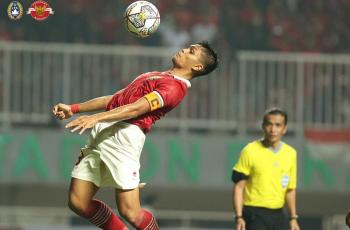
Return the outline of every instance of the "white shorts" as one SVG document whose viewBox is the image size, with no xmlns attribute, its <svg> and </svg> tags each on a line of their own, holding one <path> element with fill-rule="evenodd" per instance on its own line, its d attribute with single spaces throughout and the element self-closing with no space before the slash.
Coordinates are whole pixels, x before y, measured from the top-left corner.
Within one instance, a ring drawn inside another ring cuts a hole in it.
<svg viewBox="0 0 350 230">
<path fill-rule="evenodd" d="M 105 122 L 101 123 L 97 123 L 91 132 L 90 137 L 85 147 L 81 149 L 83 156 L 80 162 L 77 163 L 72 172 L 72 177 L 94 183 L 97 187 L 112 187 L 125 190 L 137 188 L 139 183 L 140 156 L 145 140 L 145 135 L 139 127 L 135 125 L 123 122 L 114 123 Z"/>
</svg>

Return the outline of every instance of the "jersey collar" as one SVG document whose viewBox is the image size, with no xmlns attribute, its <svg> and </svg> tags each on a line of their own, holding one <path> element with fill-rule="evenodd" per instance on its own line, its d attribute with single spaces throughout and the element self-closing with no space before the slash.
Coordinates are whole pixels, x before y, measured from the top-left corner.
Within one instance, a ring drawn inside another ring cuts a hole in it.
<svg viewBox="0 0 350 230">
<path fill-rule="evenodd" d="M 279 152 L 282 147 L 283 143 L 281 140 L 276 148 L 270 147 L 269 146 L 269 150 L 270 150 L 276 154 Z"/>
<path fill-rule="evenodd" d="M 270 147 L 272 146 L 268 147 L 265 147 L 263 144 L 263 138 L 261 138 L 260 141 L 261 145 L 263 145 L 263 146 L 271 151 L 276 154 L 280 151 L 284 143 L 283 141 L 280 141 L 277 147 L 276 148 Z"/>
<path fill-rule="evenodd" d="M 186 84 L 187 88 L 190 88 L 191 86 L 191 84 L 189 80 L 183 78 L 176 75 L 173 75 L 175 79 L 182 81 Z"/>
</svg>

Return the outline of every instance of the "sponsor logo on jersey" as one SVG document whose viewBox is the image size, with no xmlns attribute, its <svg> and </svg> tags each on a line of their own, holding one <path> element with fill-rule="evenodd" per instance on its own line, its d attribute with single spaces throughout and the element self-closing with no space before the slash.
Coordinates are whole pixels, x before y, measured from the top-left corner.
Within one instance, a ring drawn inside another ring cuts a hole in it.
<svg viewBox="0 0 350 230">
<path fill-rule="evenodd" d="M 23 15 L 23 8 L 21 4 L 17 1 L 12 1 L 9 5 L 7 9 L 8 17 L 13 20 L 19 20 Z"/>
<path fill-rule="evenodd" d="M 34 1 L 36 2 L 32 3 L 27 12 L 27 14 L 29 14 L 36 20 L 40 21 L 44 20 L 54 13 L 54 12 L 50 6 L 49 4 L 44 1 L 38 0 L 40 1 Z"/>
</svg>

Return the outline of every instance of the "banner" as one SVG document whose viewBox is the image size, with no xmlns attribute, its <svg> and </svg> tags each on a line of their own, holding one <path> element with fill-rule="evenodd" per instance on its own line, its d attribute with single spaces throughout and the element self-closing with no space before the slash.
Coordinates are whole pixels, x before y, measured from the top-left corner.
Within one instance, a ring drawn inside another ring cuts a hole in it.
<svg viewBox="0 0 350 230">
<path fill-rule="evenodd" d="M 240 151 L 246 144 L 254 139 L 239 139 L 234 136 L 224 135 L 190 135 L 183 137 L 173 134 L 156 133 L 148 135 L 141 158 L 141 175 L 142 181 L 158 186 L 193 186 L 216 187 L 232 187 L 231 170 L 238 158 Z M 66 131 L 38 130 L 27 130 L 23 129 L 0 135 L 0 183 L 65 183 L 69 180 L 71 170 L 78 157 L 80 148 L 84 146 L 87 135 L 83 136 L 72 134 Z M 312 140 L 300 142 L 292 138 L 284 140 L 298 150 L 298 185 L 300 189 L 345 190 L 350 189 L 350 143 L 345 142 L 337 143 L 317 143 Z"/>
</svg>

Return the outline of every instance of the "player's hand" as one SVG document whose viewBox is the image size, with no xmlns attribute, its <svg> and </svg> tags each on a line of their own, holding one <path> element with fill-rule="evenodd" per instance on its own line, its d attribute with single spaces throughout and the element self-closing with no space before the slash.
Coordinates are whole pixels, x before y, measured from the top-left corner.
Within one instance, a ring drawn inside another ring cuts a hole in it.
<svg viewBox="0 0 350 230">
<path fill-rule="evenodd" d="M 246 229 L 245 226 L 245 222 L 243 218 L 238 218 L 236 221 L 236 230 L 245 230 Z"/>
<path fill-rule="evenodd" d="M 290 220 L 290 229 L 293 230 L 300 230 L 300 228 L 298 224 L 297 220 L 293 219 L 294 220 Z"/>
<path fill-rule="evenodd" d="M 94 127 L 95 125 L 98 121 L 97 116 L 93 115 L 89 116 L 85 115 L 83 116 L 81 116 L 74 120 L 68 123 L 65 127 L 66 128 L 71 128 L 71 132 L 79 131 L 80 130 L 79 134 L 81 135 L 86 129 Z"/>
<path fill-rule="evenodd" d="M 346 218 L 346 224 L 350 229 L 350 210 L 349 210 L 347 215 Z"/>
<path fill-rule="evenodd" d="M 60 103 L 56 105 L 55 105 L 52 111 L 55 116 L 56 117 L 61 120 L 71 118 L 69 117 L 73 116 L 73 112 L 71 110 L 71 106 L 66 104 Z"/>
</svg>

